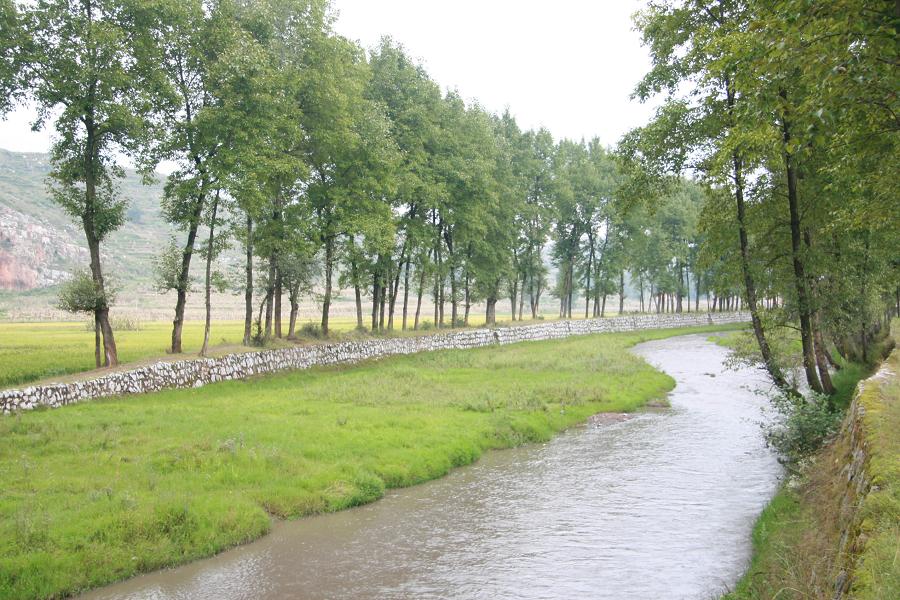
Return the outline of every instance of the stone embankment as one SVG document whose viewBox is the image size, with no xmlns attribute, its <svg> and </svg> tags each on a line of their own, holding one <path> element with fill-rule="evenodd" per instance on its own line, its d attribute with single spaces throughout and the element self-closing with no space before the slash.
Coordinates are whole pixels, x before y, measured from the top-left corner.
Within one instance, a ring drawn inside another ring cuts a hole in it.
<svg viewBox="0 0 900 600">
<path fill-rule="evenodd" d="M 463 349 L 538 340 L 558 339 L 576 335 L 734 323 L 749 321 L 747 313 L 682 313 L 676 314 L 631 315 L 609 318 L 555 322 L 522 326 L 465 330 L 416 337 L 380 338 L 228 355 L 222 357 L 157 363 L 136 369 L 114 373 L 78 382 L 42 385 L 19 389 L 0 391 L 0 409 L 4 414 L 41 407 L 54 408 L 86 400 L 128 394 L 137 394 L 158 391 L 163 389 L 199 387 L 214 382 L 248 378 L 257 375 L 342 363 L 351 363 L 388 356 L 449 349 Z"/>
<path fill-rule="evenodd" d="M 837 551 L 837 571 L 834 587 L 834 598 L 871 598 L 894 597 L 887 589 L 900 584 L 900 567 L 897 554 L 900 550 L 900 457 L 897 453 L 900 442 L 900 353 L 900 348 L 893 351 L 876 374 L 860 383 L 839 435 L 835 441 L 839 464 L 843 465 L 836 485 L 840 539 Z"/>
</svg>

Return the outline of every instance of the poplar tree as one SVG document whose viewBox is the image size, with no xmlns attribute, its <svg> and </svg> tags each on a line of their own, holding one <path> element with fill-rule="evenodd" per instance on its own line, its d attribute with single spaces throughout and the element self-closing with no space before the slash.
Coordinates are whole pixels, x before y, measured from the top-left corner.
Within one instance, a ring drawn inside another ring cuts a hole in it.
<svg viewBox="0 0 900 600">
<path fill-rule="evenodd" d="M 148 140 L 148 116 L 152 108 L 155 68 L 143 53 L 154 44 L 149 38 L 150 22 L 143 3 L 135 0 L 40 0 L 22 15 L 22 29 L 30 41 L 23 65 L 23 85 L 39 111 L 33 127 L 38 128 L 52 121 L 56 136 L 51 144 L 50 196 L 69 215 L 81 224 L 87 244 L 96 297 L 93 313 L 96 327 L 102 336 L 104 365 L 111 366 L 118 364 L 117 348 L 109 316 L 110 296 L 101 258 L 101 243 L 124 222 L 126 201 L 119 193 L 115 182 L 125 174 L 116 162 L 117 153 L 123 152 L 134 156 L 139 164 L 143 163 L 141 152 Z"/>
</svg>

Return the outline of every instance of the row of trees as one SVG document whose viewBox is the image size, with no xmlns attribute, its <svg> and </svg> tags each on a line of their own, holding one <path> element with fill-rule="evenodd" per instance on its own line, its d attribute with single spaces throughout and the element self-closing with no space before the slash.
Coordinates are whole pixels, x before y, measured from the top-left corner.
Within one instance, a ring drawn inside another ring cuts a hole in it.
<svg viewBox="0 0 900 600">
<path fill-rule="evenodd" d="M 510 114 L 494 115 L 441 89 L 402 49 L 387 39 L 369 53 L 331 30 L 332 15 L 327 0 L 40 0 L 19 5 L 1 0 L 3 28 L 0 80 L 6 92 L 4 109 L 23 97 L 39 108 L 36 126 L 54 125 L 52 192 L 58 203 L 82 225 L 90 252 L 90 271 L 63 294 L 68 307 L 93 313 L 97 331 L 97 365 L 117 363 L 114 335 L 109 319 L 110 294 L 100 259 L 101 241 L 123 223 L 125 204 L 114 185 L 122 173 L 116 159 L 125 154 L 149 177 L 162 160 L 177 166 L 164 182 L 163 215 L 183 233 L 161 252 L 156 265 L 159 288 L 176 294 L 171 352 L 181 352 L 185 308 L 196 260 L 205 260 L 206 351 L 209 339 L 211 290 L 218 284 L 213 259 L 230 243 L 244 248 L 245 342 L 294 334 L 301 296 L 315 294 L 322 307 L 321 332 L 328 336 L 330 307 L 338 289 L 354 290 L 358 326 L 376 330 L 420 327 L 424 295 L 433 298 L 435 326 L 467 325 L 473 303 L 485 302 L 487 323 L 495 322 L 497 303 L 507 297 L 513 320 L 537 316 L 546 292 L 560 298 L 560 316 L 572 317 L 575 297 L 585 298 L 584 316 L 604 314 L 608 295 L 619 294 L 622 311 L 627 272 L 639 291 L 641 306 L 661 310 L 690 310 L 691 289 L 698 310 L 702 282 L 714 283 L 715 268 L 699 265 L 697 221 L 706 190 L 684 179 L 657 194 L 651 207 L 627 201 L 623 172 L 612 154 L 598 142 L 554 141 L 548 131 L 522 131 Z M 548 242 L 559 276 L 554 286 L 548 280 Z M 290 306 L 287 328 L 281 322 L 285 295 Z M 726 284 L 719 296 L 733 296 Z"/>
<path fill-rule="evenodd" d="M 628 134 L 621 148 L 641 177 L 643 187 L 664 186 L 687 170 L 697 174 L 710 188 L 703 211 L 700 264 L 716 265 L 721 277 L 741 285 L 763 362 L 776 385 L 788 391 L 796 389 L 771 347 L 772 328 L 798 327 L 802 345 L 802 365 L 807 385 L 816 392 L 834 393 L 829 370 L 837 364 L 830 353 L 835 349 L 848 360 L 871 360 L 871 340 L 892 309 L 900 313 L 900 207 L 897 193 L 900 67 L 897 42 L 900 5 L 892 0 L 843 0 L 823 3 L 804 0 L 670 0 L 655 2 L 635 19 L 652 57 L 652 67 L 635 92 L 641 100 L 660 93 L 666 100 L 651 123 Z M 765 297 L 784 299 L 777 311 L 766 311 Z"/>
</svg>

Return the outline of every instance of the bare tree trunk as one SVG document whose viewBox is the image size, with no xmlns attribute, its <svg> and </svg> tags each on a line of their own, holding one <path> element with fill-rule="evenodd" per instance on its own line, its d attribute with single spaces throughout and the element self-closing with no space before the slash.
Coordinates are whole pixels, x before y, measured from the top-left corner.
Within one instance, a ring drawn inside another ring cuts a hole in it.
<svg viewBox="0 0 900 600">
<path fill-rule="evenodd" d="M 521 321 L 523 320 L 523 313 L 525 297 L 525 291 L 527 276 L 527 272 L 523 272 L 522 287 L 519 296 L 519 301 L 518 320 Z"/>
<path fill-rule="evenodd" d="M 196 201 L 194 210 L 189 224 L 188 235 L 182 254 L 182 260 L 178 278 L 177 295 L 170 353 L 182 353 L 182 335 L 187 291 L 190 273 L 190 266 L 203 205 L 203 199 L 201 195 Z"/>
<path fill-rule="evenodd" d="M 690 273 L 689 268 L 686 272 L 686 279 L 684 287 L 686 298 L 686 310 L 689 314 L 691 311 L 691 299 L 690 292 L 691 294 Z"/>
<path fill-rule="evenodd" d="M 289 324 L 288 338 L 294 339 L 296 335 L 296 325 L 299 309 L 299 303 L 295 295 L 290 301 L 291 307 L 290 311 Z"/>
<path fill-rule="evenodd" d="M 681 313 L 683 309 L 683 303 L 684 275 L 684 271 L 682 262 L 678 259 L 678 283 L 676 292 L 677 296 L 676 304 L 675 308 L 675 312 Z"/>
<path fill-rule="evenodd" d="M 252 321 L 253 309 L 252 305 L 253 291 L 253 224 L 251 216 L 247 215 L 246 222 L 246 228 L 247 240 L 246 244 L 245 287 L 245 315 L 243 344 L 248 347 L 251 344 L 252 334 Z"/>
<path fill-rule="evenodd" d="M 797 184 L 797 175 L 792 154 L 789 151 L 791 140 L 790 125 L 785 116 L 782 116 L 782 127 L 783 155 L 787 180 L 791 238 L 793 271 L 798 302 L 804 370 L 810 389 L 823 394 L 823 388 L 816 371 L 816 367 L 810 307 L 805 269 L 801 255 L 801 222 Z M 781 95 L 786 103 L 787 97 L 786 92 L 782 91 Z"/>
<path fill-rule="evenodd" d="M 828 361 L 826 354 L 826 345 L 818 324 L 819 318 L 817 313 L 814 317 L 815 322 L 813 330 L 815 354 L 819 376 L 820 376 L 824 392 L 829 395 L 833 395 L 836 391 L 830 376 Z"/>
<path fill-rule="evenodd" d="M 325 287 L 323 301 L 323 308 L 321 324 L 322 335 L 328 337 L 330 332 L 329 329 L 329 322 L 331 299 L 334 261 L 335 241 L 334 236 L 327 236 L 325 240 Z"/>
<path fill-rule="evenodd" d="M 282 298 L 283 294 L 282 285 L 282 276 L 280 268 L 276 268 L 276 272 L 274 288 L 274 325 L 275 335 L 278 339 L 282 337 Z"/>
<path fill-rule="evenodd" d="M 95 368 L 100 368 L 102 365 L 101 338 L 101 329 L 99 321 L 95 312 L 93 316 L 94 323 L 95 343 Z"/>
<path fill-rule="evenodd" d="M 424 267 L 420 267 L 420 273 L 419 284 L 417 294 L 417 301 L 414 319 L 414 330 L 418 330 L 419 326 L 422 299 L 424 291 L 425 271 Z"/>
<path fill-rule="evenodd" d="M 619 305 L 619 315 L 624 314 L 625 288 L 624 277 L 624 270 L 620 270 L 619 287 L 620 292 Z"/>
<path fill-rule="evenodd" d="M 355 303 L 356 309 L 357 329 L 362 330 L 364 326 L 363 323 L 362 309 L 361 292 L 360 286 L 357 280 L 355 278 L 354 283 Z"/>
<path fill-rule="evenodd" d="M 488 298 L 486 308 L 486 326 L 492 326 L 496 324 L 496 308 L 497 298 Z"/>
<path fill-rule="evenodd" d="M 699 312 L 700 299 L 701 291 L 701 278 L 699 274 L 695 272 L 695 312 Z"/>
<path fill-rule="evenodd" d="M 384 331 L 385 327 L 385 316 L 386 296 L 386 292 L 389 293 L 389 290 L 385 284 L 389 281 L 389 277 L 387 273 L 383 273 L 379 282 L 379 314 L 378 327 L 379 331 Z"/>
<path fill-rule="evenodd" d="M 411 260 L 407 260 L 404 273 L 404 293 L 403 298 L 402 321 L 402 329 L 403 331 L 407 330 L 408 300 L 409 298 L 409 280 Z"/>
<path fill-rule="evenodd" d="M 450 273 L 451 303 L 451 328 L 456 328 L 458 319 L 458 295 L 456 273 L 456 269 L 451 266 Z"/>
<path fill-rule="evenodd" d="M 375 273 L 373 271 L 373 286 L 372 301 L 371 324 L 371 331 L 376 332 L 378 328 L 378 312 L 380 289 L 380 283 L 376 265 Z"/>
<path fill-rule="evenodd" d="M 470 283 L 468 269 L 466 269 L 464 280 L 464 326 L 467 327 L 469 326 L 469 317 L 471 305 L 470 298 Z"/>
<path fill-rule="evenodd" d="M 207 356 L 210 331 L 211 327 L 211 283 L 212 273 L 211 268 L 214 251 L 214 247 L 215 229 L 220 192 L 221 191 L 217 190 L 213 200 L 207 248 L 205 278 L 205 318 L 204 337 L 201 349 L 199 355 L 204 357 Z"/>
<path fill-rule="evenodd" d="M 275 289 L 275 282 L 277 275 L 276 258 L 274 251 L 269 257 L 268 273 L 267 292 L 265 319 L 265 331 L 264 336 L 267 340 L 272 337 L 273 327 L 273 316 Z"/>
</svg>

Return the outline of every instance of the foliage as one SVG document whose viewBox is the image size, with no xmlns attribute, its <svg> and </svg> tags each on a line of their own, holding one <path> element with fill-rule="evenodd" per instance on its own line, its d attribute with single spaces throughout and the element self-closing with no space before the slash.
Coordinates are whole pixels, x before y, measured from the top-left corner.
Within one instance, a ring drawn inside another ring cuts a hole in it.
<svg viewBox="0 0 900 600">
<path fill-rule="evenodd" d="M 58 308 L 67 312 L 78 313 L 92 313 L 101 308 L 107 307 L 114 303 L 114 292 L 107 286 L 105 290 L 100 288 L 94 280 L 88 271 L 77 271 L 72 278 L 61 286 L 58 296 Z M 92 323 L 91 331 L 95 330 Z"/>
<path fill-rule="evenodd" d="M 192 282 L 191 278 L 182 281 L 181 272 L 182 252 L 173 236 L 169 242 L 153 260 L 154 286 L 159 293 L 165 293 L 171 290 L 178 290 L 185 286 L 184 291 L 190 291 Z"/>
<path fill-rule="evenodd" d="M 767 444 L 778 452 L 786 463 L 795 464 L 818 450 L 828 438 L 836 432 L 840 424 L 842 415 L 830 407 L 827 397 L 812 392 L 809 398 L 797 398 L 780 392 L 770 399 L 776 416 L 775 422 L 766 427 L 765 435 Z"/>
</svg>

